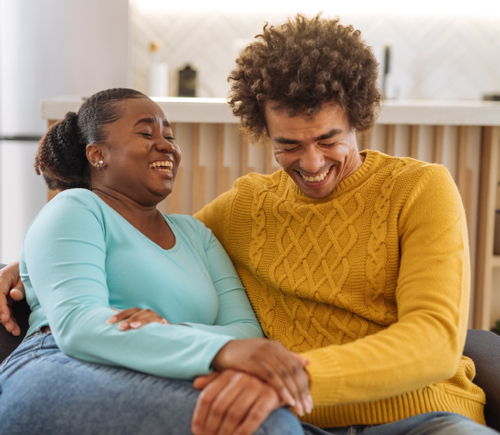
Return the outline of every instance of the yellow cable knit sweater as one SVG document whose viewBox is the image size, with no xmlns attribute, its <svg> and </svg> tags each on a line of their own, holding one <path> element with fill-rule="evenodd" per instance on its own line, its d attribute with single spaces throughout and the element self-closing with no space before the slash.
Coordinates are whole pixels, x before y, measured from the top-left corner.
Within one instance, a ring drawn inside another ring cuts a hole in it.
<svg viewBox="0 0 500 435">
<path fill-rule="evenodd" d="M 375 151 L 366 151 L 364 162 L 358 171 L 340 183 L 329 197 L 319 200 L 305 197 L 285 172 L 280 171 L 272 175 L 249 174 L 236 181 L 232 189 L 215 200 L 196 215 L 212 230 L 229 254 L 247 290 L 251 302 L 266 335 L 283 343 L 289 350 L 302 353 L 311 363 L 307 368 L 310 374 L 314 411 L 301 420 L 323 427 L 386 423 L 426 412 L 444 410 L 462 414 L 484 424 L 483 409 L 485 399 L 483 391 L 472 383 L 475 371 L 472 361 L 462 355 L 466 335 L 470 284 L 468 240 L 464 211 L 457 188 L 445 167 L 405 158 L 390 157 Z"/>
</svg>

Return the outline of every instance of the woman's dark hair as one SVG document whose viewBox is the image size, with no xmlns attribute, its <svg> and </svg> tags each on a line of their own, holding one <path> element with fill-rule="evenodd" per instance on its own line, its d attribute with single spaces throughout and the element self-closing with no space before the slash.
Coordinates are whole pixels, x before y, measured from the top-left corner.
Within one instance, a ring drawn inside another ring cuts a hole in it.
<svg viewBox="0 0 500 435">
<path fill-rule="evenodd" d="M 114 122 L 122 116 L 123 110 L 118 102 L 129 99 L 148 98 L 142 93 L 133 89 L 121 88 L 115 88 L 96 93 L 84 102 L 77 113 L 68 112 L 63 120 L 52 126 L 41 140 L 34 165 L 38 175 L 43 174 L 47 186 L 51 189 L 90 188 L 90 167 L 86 155 L 86 146 L 91 143 L 104 143 L 106 138 L 103 126 Z"/>
<path fill-rule="evenodd" d="M 276 109 L 285 111 L 290 117 L 302 114 L 313 115 L 319 112 L 325 103 L 336 102 L 341 106 L 348 119 L 350 127 L 358 131 L 366 130 L 374 125 L 379 107 L 381 96 L 377 82 L 378 72 L 378 64 L 371 49 L 362 41 L 360 32 L 351 26 L 341 26 L 338 19 L 323 19 L 320 14 L 310 20 L 299 13 L 293 21 L 289 20 L 280 26 L 264 26 L 262 34 L 256 36 L 257 40 L 247 46 L 236 61 L 237 66 L 231 73 L 228 79 L 231 85 L 229 101 L 235 115 L 240 117 L 242 128 L 252 141 L 258 142 L 267 135 L 264 107 L 267 101 L 272 101 Z"/>
</svg>

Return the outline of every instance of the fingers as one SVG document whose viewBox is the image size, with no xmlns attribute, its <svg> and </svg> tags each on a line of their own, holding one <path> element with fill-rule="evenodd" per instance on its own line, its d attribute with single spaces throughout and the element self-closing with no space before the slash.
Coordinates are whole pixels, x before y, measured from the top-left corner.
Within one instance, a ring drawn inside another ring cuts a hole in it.
<svg viewBox="0 0 500 435">
<path fill-rule="evenodd" d="M 13 300 L 18 301 L 19 301 L 25 298 L 25 291 L 24 286 L 21 280 L 19 279 L 12 289 L 11 289 L 9 294 Z"/>
<path fill-rule="evenodd" d="M 232 400 L 219 427 L 217 435 L 233 434 L 242 435 L 249 435 L 255 432 L 273 410 L 279 406 L 279 401 L 278 396 L 274 390 L 256 378 L 251 378 L 251 386 L 245 386 L 243 391 Z M 258 385 L 254 387 L 257 382 Z"/>
<path fill-rule="evenodd" d="M 201 434 L 208 435 L 224 435 L 229 434 L 250 435 L 261 425 L 270 413 L 281 405 L 278 395 L 274 389 L 257 378 L 246 373 L 227 370 L 215 378 L 205 387 L 198 400 L 193 417 L 192 430 L 195 435 Z"/>
<path fill-rule="evenodd" d="M 11 305 L 12 301 L 8 296 L 11 289 L 15 289 L 19 291 L 22 297 L 24 297 L 24 287 L 19 275 L 19 267 L 18 263 L 13 263 L 0 270 L 0 323 L 4 325 L 5 329 L 17 336 L 20 335 L 21 331 L 16 321 L 12 316 L 9 305 Z M 15 295 L 19 296 L 16 290 Z"/>
<path fill-rule="evenodd" d="M 269 414 L 276 408 L 274 404 L 277 399 L 277 395 L 274 399 L 270 396 L 274 392 L 270 390 L 263 394 L 261 393 L 253 404 L 242 423 L 236 428 L 235 435 L 249 435 L 255 432 L 259 426 L 263 423 Z M 219 432 L 222 434 L 225 432 Z"/>
<path fill-rule="evenodd" d="M 3 311 L 0 315 L 0 316 L 3 320 L 1 322 L 7 331 L 11 333 L 15 336 L 19 336 L 21 334 L 21 330 L 14 316 L 13 315 L 12 310 L 6 303 L 6 310 L 5 310 L 8 314 L 9 315 L 5 315 Z M 2 305 L 1 299 L 2 299 L 0 294 L 0 305 Z"/>
<path fill-rule="evenodd" d="M 210 375 L 206 375 L 197 377 L 193 382 L 193 387 L 196 389 L 201 390 L 203 389 L 209 384 L 217 377 L 221 374 L 219 372 L 213 371 Z"/>
<path fill-rule="evenodd" d="M 199 397 L 193 414 L 192 426 L 191 429 L 194 435 L 206 434 L 206 429 L 205 424 L 214 401 L 226 386 L 225 384 L 235 372 L 228 370 L 223 373 L 219 376 L 214 378 L 210 384 L 205 387 Z"/>
<path fill-rule="evenodd" d="M 142 309 L 135 307 L 133 308 L 125 309 L 112 316 L 106 323 L 113 324 L 120 322 L 118 328 L 123 331 L 130 329 L 137 329 L 147 324 L 155 322 L 164 324 L 168 324 L 168 321 L 150 309 Z"/>
<path fill-rule="evenodd" d="M 287 351 L 284 348 L 285 352 L 278 352 L 276 356 L 279 365 L 278 365 L 277 369 L 286 387 L 294 397 L 296 404 L 292 405 L 294 412 L 301 416 L 312 411 L 313 405 L 309 390 L 309 376 L 299 360 L 292 352 Z"/>
<path fill-rule="evenodd" d="M 309 391 L 309 377 L 303 366 L 307 363 L 306 359 L 289 351 L 279 342 L 266 339 L 248 339 L 231 341 L 222 347 L 212 362 L 219 372 L 231 368 L 252 374 L 270 385 L 276 390 L 283 401 L 294 408 L 295 412 L 301 415 L 312 410 L 312 401 Z"/>
</svg>

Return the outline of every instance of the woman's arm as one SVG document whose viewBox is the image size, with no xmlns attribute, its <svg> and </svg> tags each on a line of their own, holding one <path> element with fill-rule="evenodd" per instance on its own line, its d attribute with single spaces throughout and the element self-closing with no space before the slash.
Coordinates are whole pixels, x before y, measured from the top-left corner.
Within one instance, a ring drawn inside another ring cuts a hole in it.
<svg viewBox="0 0 500 435">
<path fill-rule="evenodd" d="M 98 211 L 82 198 L 61 195 L 47 205 L 34 222 L 26 235 L 23 251 L 25 261 L 21 263 L 21 274 L 27 290 L 27 298 L 33 310 L 33 322 L 46 316 L 56 341 L 63 352 L 74 357 L 97 363 L 121 366 L 160 376 L 180 378 L 191 378 L 199 374 L 210 373 L 212 359 L 224 344 L 233 339 L 232 336 L 217 334 L 183 326 L 152 323 L 138 330 L 120 331 L 116 325 L 107 324 L 107 320 L 115 313 L 109 305 L 109 295 L 107 286 L 105 228 Z"/>
</svg>

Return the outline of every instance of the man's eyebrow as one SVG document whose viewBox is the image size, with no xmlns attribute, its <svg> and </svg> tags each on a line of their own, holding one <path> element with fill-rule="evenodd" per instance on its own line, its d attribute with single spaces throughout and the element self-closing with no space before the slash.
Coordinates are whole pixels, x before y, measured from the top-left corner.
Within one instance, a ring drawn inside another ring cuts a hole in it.
<svg viewBox="0 0 500 435">
<path fill-rule="evenodd" d="M 143 118 L 137 121 L 134 125 L 134 127 L 142 123 L 148 123 L 152 124 L 156 123 L 156 118 L 152 117 L 146 117 L 148 118 Z M 163 126 L 167 127 L 171 127 L 171 125 L 167 119 L 163 120 Z"/>
<path fill-rule="evenodd" d="M 344 131 L 340 129 L 332 129 L 332 130 L 315 138 L 314 139 L 315 142 L 323 140 L 329 139 L 342 133 Z M 302 142 L 294 139 L 290 139 L 280 136 L 274 138 L 274 141 L 281 144 L 286 145 L 290 145 L 299 144 Z"/>
</svg>

